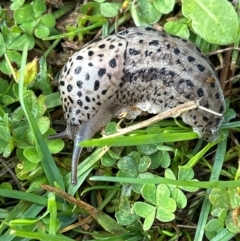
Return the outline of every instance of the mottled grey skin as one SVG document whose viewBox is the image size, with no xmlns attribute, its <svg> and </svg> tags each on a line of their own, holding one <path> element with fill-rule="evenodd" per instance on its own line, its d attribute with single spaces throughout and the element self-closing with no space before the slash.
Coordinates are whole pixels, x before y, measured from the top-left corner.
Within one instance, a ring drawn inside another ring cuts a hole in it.
<svg viewBox="0 0 240 241">
<path fill-rule="evenodd" d="M 138 114 L 131 113 L 131 107 L 136 107 L 150 113 L 158 113 L 177 106 L 190 100 L 199 101 L 200 105 L 208 109 L 221 114 L 225 111 L 224 96 L 213 66 L 194 44 L 186 40 L 149 28 L 141 27 L 137 28 L 131 28 L 99 40 L 95 40 L 86 45 L 72 56 L 62 69 L 59 80 L 59 88 L 67 127 L 65 131 L 50 138 L 61 138 L 65 137 L 74 139 L 74 148 L 72 162 L 72 183 L 75 184 L 77 179 L 76 172 L 78 160 L 81 152 L 79 142 L 91 138 L 98 130 L 109 122 L 112 116 L 125 109 L 129 111 L 128 119 L 135 118 Z M 209 141 L 216 139 L 218 130 L 224 118 L 200 109 L 195 109 L 182 114 L 183 121 L 193 127 L 194 131 L 198 133 L 199 137 Z"/>
</svg>

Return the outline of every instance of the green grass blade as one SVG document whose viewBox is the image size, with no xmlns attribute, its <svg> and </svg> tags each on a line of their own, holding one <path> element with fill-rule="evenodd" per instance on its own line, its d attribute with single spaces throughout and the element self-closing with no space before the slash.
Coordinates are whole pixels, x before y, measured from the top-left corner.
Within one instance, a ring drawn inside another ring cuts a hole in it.
<svg viewBox="0 0 240 241">
<path fill-rule="evenodd" d="M 219 179 L 220 174 L 224 160 L 226 150 L 227 146 L 227 138 L 218 144 L 216 152 L 215 159 L 212 171 L 210 178 L 211 181 L 215 181 Z M 204 230 L 205 227 L 207 222 L 211 206 L 210 202 L 207 197 L 205 197 L 201 210 L 197 228 L 195 235 L 194 240 L 195 241 L 203 240 Z M 211 189 L 207 189 L 206 193 L 207 195 L 210 193 Z"/>
<path fill-rule="evenodd" d="M 85 147 L 100 146 L 107 146 L 105 145 L 114 146 L 130 146 L 137 145 L 154 144 L 166 142 L 173 142 L 186 140 L 190 140 L 194 139 L 198 137 L 196 133 L 190 132 L 186 132 L 182 133 L 169 133 L 149 134 L 144 135 L 124 136 L 120 136 L 112 138 L 105 137 L 105 138 L 98 139 L 94 139 L 86 141 L 81 142 L 81 146 Z"/>
<path fill-rule="evenodd" d="M 37 148 L 42 160 L 42 165 L 45 173 L 48 180 L 51 185 L 54 185 L 54 182 L 57 182 L 60 187 L 64 190 L 64 184 L 62 178 L 54 161 L 46 143 L 43 138 L 36 123 L 34 118 L 27 105 L 25 105 L 24 98 L 24 71 L 26 63 L 27 55 L 28 45 L 25 45 L 23 51 L 22 56 L 20 73 L 19 88 L 19 99 L 22 107 L 30 125 L 34 133 L 35 137 L 36 144 L 38 148 Z"/>
</svg>

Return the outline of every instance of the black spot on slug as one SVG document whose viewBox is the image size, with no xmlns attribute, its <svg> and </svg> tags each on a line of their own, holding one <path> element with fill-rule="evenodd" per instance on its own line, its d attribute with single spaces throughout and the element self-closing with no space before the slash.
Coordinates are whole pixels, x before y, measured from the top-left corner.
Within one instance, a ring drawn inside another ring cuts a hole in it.
<svg viewBox="0 0 240 241">
<path fill-rule="evenodd" d="M 104 95 L 107 93 L 107 89 L 103 90 L 101 94 Z"/>
<path fill-rule="evenodd" d="M 220 94 L 218 93 L 216 93 L 215 96 L 216 99 L 220 99 Z"/>
<path fill-rule="evenodd" d="M 90 50 L 88 53 L 88 56 L 91 57 L 94 53 L 94 52 Z"/>
<path fill-rule="evenodd" d="M 83 67 L 79 66 L 75 68 L 74 72 L 75 74 L 79 74 L 81 72 L 82 68 Z"/>
<path fill-rule="evenodd" d="M 197 47 L 196 46 L 196 50 L 201 53 L 201 50 Z"/>
<path fill-rule="evenodd" d="M 109 66 L 113 68 L 116 67 L 117 63 L 116 64 L 116 59 L 114 58 L 115 59 L 111 59 L 109 62 Z"/>
<path fill-rule="evenodd" d="M 83 82 L 79 80 L 79 81 L 76 82 L 76 83 L 78 87 L 78 88 L 82 88 Z"/>
<path fill-rule="evenodd" d="M 101 49 L 105 48 L 105 44 L 102 44 L 97 47 Z"/>
<path fill-rule="evenodd" d="M 68 98 L 72 105 L 74 102 L 73 100 L 69 95 Z"/>
<path fill-rule="evenodd" d="M 78 55 L 76 59 L 78 60 L 82 60 L 84 58 L 82 56 Z"/>
<path fill-rule="evenodd" d="M 166 43 L 167 50 L 168 49 L 172 48 L 171 47 L 169 43 Z"/>
<path fill-rule="evenodd" d="M 73 87 L 71 84 L 68 84 L 67 89 L 68 92 L 72 92 L 71 91 Z"/>
<path fill-rule="evenodd" d="M 94 90 L 97 91 L 98 90 L 100 86 L 100 83 L 97 79 L 94 84 Z"/>
<path fill-rule="evenodd" d="M 188 88 L 193 88 L 194 86 L 194 85 L 191 80 L 186 80 L 186 81 Z"/>
<path fill-rule="evenodd" d="M 65 82 L 61 80 L 60 83 L 61 86 L 64 86 L 65 84 Z"/>
<path fill-rule="evenodd" d="M 196 65 L 199 71 L 202 72 L 206 69 L 205 68 L 203 65 L 199 64 Z"/>
<path fill-rule="evenodd" d="M 87 96 L 85 96 L 85 100 L 88 102 L 90 102 L 91 101 L 89 97 Z"/>
<path fill-rule="evenodd" d="M 181 62 L 178 58 L 176 62 L 177 64 L 181 64 Z"/>
<path fill-rule="evenodd" d="M 224 106 L 222 104 L 219 110 L 219 111 L 221 114 L 224 110 Z"/>
<path fill-rule="evenodd" d="M 101 77 L 106 73 L 106 69 L 104 68 L 100 68 L 98 72 L 98 76 Z"/>
<path fill-rule="evenodd" d="M 114 49 L 115 47 L 115 46 L 111 44 L 109 47 L 109 49 Z"/>
<path fill-rule="evenodd" d="M 199 88 L 197 91 L 197 93 L 199 97 L 203 97 L 204 96 L 204 92 L 203 92 L 202 88 Z"/>
<path fill-rule="evenodd" d="M 174 78 L 175 74 L 175 72 L 171 71 L 168 72 L 168 74 L 172 77 L 170 78 Z"/>
<path fill-rule="evenodd" d="M 159 44 L 159 41 L 157 40 L 151 40 L 153 41 L 149 42 L 150 47 L 151 45 L 156 46 L 160 45 Z"/>
<path fill-rule="evenodd" d="M 173 51 L 175 55 L 178 55 L 180 52 L 181 51 L 177 48 L 176 47 Z"/>
<path fill-rule="evenodd" d="M 86 82 L 87 81 L 91 78 L 90 77 L 89 73 L 86 73 L 85 78 Z"/>
<path fill-rule="evenodd" d="M 210 83 L 210 86 L 213 88 L 215 88 L 215 83 Z"/>
<path fill-rule="evenodd" d="M 139 55 L 140 53 L 140 51 L 132 48 L 129 48 L 129 54 L 132 55 Z"/>
<path fill-rule="evenodd" d="M 187 58 L 189 62 L 194 62 L 195 60 L 195 58 L 191 56 L 187 56 L 189 57 Z"/>
<path fill-rule="evenodd" d="M 204 120 L 202 121 L 208 122 L 209 119 L 205 116 L 204 115 L 202 119 Z"/>
<path fill-rule="evenodd" d="M 81 97 L 82 96 L 82 92 L 80 91 L 77 92 L 78 97 Z"/>
</svg>

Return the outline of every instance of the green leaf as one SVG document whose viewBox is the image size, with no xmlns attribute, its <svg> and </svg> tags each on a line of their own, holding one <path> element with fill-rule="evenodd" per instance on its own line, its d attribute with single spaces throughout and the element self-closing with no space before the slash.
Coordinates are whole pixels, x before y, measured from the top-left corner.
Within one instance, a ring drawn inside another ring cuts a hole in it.
<svg viewBox="0 0 240 241">
<path fill-rule="evenodd" d="M 231 209 L 236 209 L 240 207 L 240 200 L 239 189 L 237 188 L 229 188 L 228 190 L 228 194 L 230 198 L 230 203 Z"/>
<path fill-rule="evenodd" d="M 15 51 L 7 50 L 9 51 L 5 51 L 7 52 L 5 53 L 10 61 L 10 62 L 15 63 L 16 63 L 17 66 L 19 66 L 21 58 L 21 54 L 16 51 Z M 4 74 L 9 75 L 11 74 L 11 72 L 8 66 L 6 59 L 3 59 L 0 63 L 0 69 Z"/>
<path fill-rule="evenodd" d="M 161 164 L 162 167 L 164 168 L 168 168 L 171 162 L 171 159 L 169 153 L 166 151 L 162 151 Z"/>
<path fill-rule="evenodd" d="M 0 131 L 1 135 L 0 138 L 1 138 L 7 142 L 12 138 L 10 132 L 7 125 L 6 127 L 5 124 L 1 122 L 0 123 Z"/>
<path fill-rule="evenodd" d="M 41 17 L 40 22 L 40 23 L 44 25 L 49 28 L 53 28 L 55 26 L 56 22 L 55 17 L 54 19 L 53 15 L 49 14 L 45 14 Z"/>
<path fill-rule="evenodd" d="M 221 222 L 217 219 L 211 219 L 207 224 L 205 228 L 206 231 L 212 232 L 216 232 L 223 228 L 224 227 L 224 223 Z"/>
<path fill-rule="evenodd" d="M 182 11 L 184 16 L 192 21 L 192 27 L 194 31 L 204 39 L 210 43 L 214 44 L 227 45 L 236 42 L 238 39 L 238 17 L 236 12 L 234 8 L 231 3 L 225 0 L 184 0 L 182 3 Z"/>
<path fill-rule="evenodd" d="M 169 199 L 170 193 L 170 192 L 166 184 L 159 184 L 157 187 L 156 195 L 157 199 L 156 198 L 157 206 L 157 213 L 156 218 L 160 220 L 160 221 L 167 222 L 172 221 L 175 217 L 176 216 L 172 213 L 176 210 L 176 203 L 174 199 L 170 198 Z"/>
<path fill-rule="evenodd" d="M 139 17 L 145 21 L 147 22 L 145 23 L 153 24 L 157 22 L 161 17 L 161 15 L 154 6 L 152 2 L 144 0 L 138 0 L 137 5 L 137 10 L 139 14 Z"/>
<path fill-rule="evenodd" d="M 190 31 L 189 31 L 187 23 L 178 21 L 169 21 L 164 24 L 164 29 L 167 33 L 175 35 L 181 37 L 185 39 L 188 39 L 190 35 Z"/>
<path fill-rule="evenodd" d="M 229 210 L 230 208 L 230 198 L 227 189 L 225 188 L 217 189 L 219 188 L 213 188 L 209 196 L 209 199 L 212 205 L 215 207 L 223 208 Z"/>
<path fill-rule="evenodd" d="M 166 14 L 170 13 L 173 9 L 175 2 L 175 0 L 160 0 L 162 1 L 157 0 L 153 0 L 154 7 L 161 13 Z"/>
<path fill-rule="evenodd" d="M 122 158 L 118 161 L 117 165 L 118 167 L 121 171 L 121 177 L 123 173 L 124 176 L 129 176 L 129 175 L 133 177 L 136 176 L 137 176 L 137 166 L 135 161 L 130 157 L 128 156 L 126 156 Z"/>
<path fill-rule="evenodd" d="M 32 21 L 27 22 L 20 25 L 21 29 L 27 33 L 27 34 L 32 35 L 33 32 L 35 27 L 36 23 L 33 19 Z"/>
<path fill-rule="evenodd" d="M 21 24 L 32 21 L 33 19 L 32 13 L 33 15 L 33 10 L 32 6 L 28 4 L 29 5 L 25 5 L 23 8 L 17 9 L 14 13 L 14 18 L 17 24 Z"/>
<path fill-rule="evenodd" d="M 35 34 L 37 38 L 42 39 L 49 36 L 50 32 L 49 28 L 42 24 L 38 24 L 34 31 L 34 35 Z"/>
<path fill-rule="evenodd" d="M 48 147 L 50 152 L 53 154 L 55 154 L 59 152 L 63 149 L 64 145 L 64 141 L 60 139 L 56 139 L 58 140 L 49 140 L 47 144 Z"/>
<path fill-rule="evenodd" d="M 155 169 L 159 167 L 161 163 L 162 152 L 160 151 L 157 152 L 152 155 L 150 155 L 151 161 L 151 163 L 149 168 L 151 169 Z"/>
<path fill-rule="evenodd" d="M 50 126 L 50 119 L 46 116 L 42 116 L 44 117 L 39 117 L 36 121 L 36 122 L 41 133 L 42 134 L 46 133 Z"/>
<path fill-rule="evenodd" d="M 123 201 L 119 207 L 119 211 L 115 214 L 118 224 L 125 226 L 130 225 L 134 222 L 135 222 L 138 217 L 133 211 L 133 209 L 131 207 L 129 202 L 127 201 Z"/>
<path fill-rule="evenodd" d="M 106 125 L 105 129 L 105 133 L 109 135 L 110 134 L 116 133 L 117 131 L 117 124 L 114 122 L 110 122 Z"/>
<path fill-rule="evenodd" d="M 178 179 L 179 180 L 192 180 L 196 181 L 195 179 L 191 179 L 194 177 L 194 172 L 192 168 L 191 167 L 179 166 Z M 189 192 L 193 192 L 198 190 L 198 188 L 194 187 L 185 187 L 181 186 L 181 190 L 182 189 Z"/>
<path fill-rule="evenodd" d="M 171 192 L 171 196 L 175 201 L 178 207 L 178 208 L 182 209 L 186 207 L 187 203 L 187 199 L 183 192 L 180 189 L 176 188 L 177 189 L 173 189 Z"/>
<path fill-rule="evenodd" d="M 27 34 L 24 34 L 22 35 L 18 38 L 14 39 L 8 47 L 10 49 L 18 51 L 22 51 L 23 48 L 25 44 L 28 44 L 28 50 L 30 50 L 34 47 L 35 43 L 35 41 L 33 37 Z"/>
<path fill-rule="evenodd" d="M 141 191 L 142 195 L 146 201 L 150 202 L 152 204 L 156 205 L 156 185 L 154 184 L 144 184 Z"/>
<path fill-rule="evenodd" d="M 8 95 L 4 95 L 2 99 L 3 104 L 8 105 L 9 105 L 15 102 L 16 101 L 13 97 Z"/>
<path fill-rule="evenodd" d="M 18 9 L 22 7 L 25 1 L 26 0 L 18 0 L 14 1 L 11 2 L 14 2 L 10 5 L 10 9 L 13 11 Z"/>
<path fill-rule="evenodd" d="M 158 208 L 157 210 L 156 217 L 159 220 L 163 222 L 169 222 L 175 219 L 175 215 L 167 210 L 167 209 Z M 174 206 L 174 204 L 176 205 L 174 201 L 175 200 L 166 200 L 170 202 L 164 202 L 163 205 L 165 204 L 169 204 L 168 205 L 167 207 Z"/>
<path fill-rule="evenodd" d="M 147 156 L 143 156 L 140 160 L 138 167 L 138 173 L 147 171 L 147 170 L 151 163 L 151 158 Z"/>
<path fill-rule="evenodd" d="M 152 225 L 154 221 L 155 217 L 155 212 L 156 208 L 151 205 L 146 203 L 140 202 L 135 202 L 134 205 L 134 209 L 136 214 L 141 217 L 145 218 L 144 224 L 143 227 L 144 230 L 149 230 Z"/>
<path fill-rule="evenodd" d="M 155 144 L 151 144 L 147 145 L 141 145 L 137 146 L 137 150 L 141 153 L 139 154 L 146 155 L 151 155 L 157 152 L 158 152 L 157 145 Z"/>
<path fill-rule="evenodd" d="M 5 52 L 5 46 L 3 37 L 1 33 L 0 34 L 0 44 L 1 42 L 0 49 L 0 58 Z"/>
<path fill-rule="evenodd" d="M 239 213 L 238 209 L 236 209 L 229 211 L 229 212 L 227 216 L 226 222 L 225 223 L 228 230 L 233 233 L 239 233 L 240 231 L 240 217 L 238 213 Z"/>
<path fill-rule="evenodd" d="M 0 139 L 0 153 L 3 153 L 5 149 L 8 144 L 8 142 L 1 138 Z"/>
<path fill-rule="evenodd" d="M 43 14 L 45 12 L 46 12 L 47 9 L 46 6 L 43 1 L 40 1 L 39 0 L 31 2 L 32 7 L 33 8 L 34 16 L 36 18 L 37 18 Z"/>
<path fill-rule="evenodd" d="M 107 3 L 102 3 L 100 6 L 100 10 L 102 15 L 105 17 L 112 18 L 116 16 L 117 16 L 118 13 L 121 5 L 121 3 L 113 3 L 105 2 Z"/>
<path fill-rule="evenodd" d="M 166 178 L 176 180 L 176 178 L 172 170 L 168 168 L 165 170 L 164 177 Z"/>
<path fill-rule="evenodd" d="M 191 180 L 194 176 L 194 172 L 192 168 L 188 167 L 179 166 L 178 179 L 179 180 Z"/>
<path fill-rule="evenodd" d="M 108 153 L 110 152 L 106 152 L 101 159 L 101 161 L 102 165 L 106 167 L 109 167 L 113 166 L 116 162 L 116 160 Z"/>
<path fill-rule="evenodd" d="M 35 163 L 39 163 L 41 160 L 40 156 L 39 156 L 37 151 L 35 147 L 29 147 L 27 148 L 23 151 L 23 153 L 24 157 L 28 159 L 30 162 Z"/>
<path fill-rule="evenodd" d="M 163 184 L 159 184 L 158 186 L 157 184 L 156 195 L 156 204 L 162 206 L 162 202 L 163 198 L 168 199 L 170 196 L 170 191 L 168 187 L 166 186 L 168 185 Z M 148 185 L 150 185 L 149 183 Z"/>
</svg>

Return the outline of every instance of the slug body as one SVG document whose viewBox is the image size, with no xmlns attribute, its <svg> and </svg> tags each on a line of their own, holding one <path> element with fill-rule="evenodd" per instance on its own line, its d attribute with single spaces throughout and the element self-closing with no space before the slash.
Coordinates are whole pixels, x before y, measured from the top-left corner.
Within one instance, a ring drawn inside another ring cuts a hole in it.
<svg viewBox="0 0 240 241">
<path fill-rule="evenodd" d="M 125 30 L 117 34 L 93 41 L 86 45 L 72 56 L 65 65 L 60 73 L 59 84 L 61 99 L 67 126 L 64 132 L 51 136 L 51 138 L 70 138 L 74 140 L 74 147 L 72 161 L 72 183 L 76 184 L 77 174 L 77 165 L 81 150 L 79 142 L 90 138 L 110 121 L 111 117 L 122 111 L 127 111 L 127 118 L 134 119 L 143 111 L 156 114 L 177 106 L 191 100 L 199 101 L 200 105 L 221 115 L 225 110 L 224 96 L 213 66 L 194 44 L 186 40 L 149 28 L 139 27 Z M 183 121 L 193 127 L 194 131 L 198 133 L 199 137 L 209 141 L 216 139 L 218 130 L 223 120 L 223 117 L 198 108 L 181 114 Z"/>
</svg>

